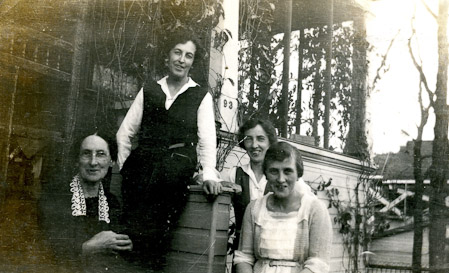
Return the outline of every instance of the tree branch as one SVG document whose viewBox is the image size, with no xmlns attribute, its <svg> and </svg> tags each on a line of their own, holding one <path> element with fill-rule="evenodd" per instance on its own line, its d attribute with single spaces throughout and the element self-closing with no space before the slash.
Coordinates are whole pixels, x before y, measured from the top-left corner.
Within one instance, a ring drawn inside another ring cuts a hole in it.
<svg viewBox="0 0 449 273">
<path fill-rule="evenodd" d="M 425 125 L 427 124 L 428 119 L 429 115 L 429 111 L 431 107 L 431 103 L 427 106 L 428 107 L 424 106 L 422 95 L 423 95 L 423 87 L 422 89 L 423 82 L 424 81 L 420 80 L 419 87 L 419 92 L 418 101 L 420 106 L 421 114 L 421 119 L 420 123 L 417 127 L 418 131 L 416 140 L 419 141 L 421 141 Z"/>
<path fill-rule="evenodd" d="M 371 85 L 371 90 L 374 90 L 377 83 L 381 78 L 381 69 L 385 67 L 386 65 L 386 61 L 390 51 L 394 43 L 400 32 L 400 30 L 398 30 L 398 31 L 391 41 L 385 53 L 382 57 L 382 61 L 376 71 L 376 75 Z"/>
<path fill-rule="evenodd" d="M 431 17 L 434 17 L 434 19 L 437 19 L 437 15 L 433 12 L 424 0 L 421 0 L 421 2 L 429 13 L 433 16 Z"/>
<path fill-rule="evenodd" d="M 419 64 L 413 52 L 411 42 L 413 38 L 416 34 L 416 30 L 413 24 L 414 17 L 413 16 L 412 23 L 412 34 L 408 41 L 408 45 L 409 53 L 413 62 L 414 65 L 420 75 L 420 82 L 423 84 L 426 91 L 429 97 L 430 105 L 430 106 L 434 107 L 434 100 L 433 98 L 435 94 L 434 93 L 430 88 L 428 85 L 427 79 L 422 67 L 422 63 L 421 59 Z"/>
</svg>

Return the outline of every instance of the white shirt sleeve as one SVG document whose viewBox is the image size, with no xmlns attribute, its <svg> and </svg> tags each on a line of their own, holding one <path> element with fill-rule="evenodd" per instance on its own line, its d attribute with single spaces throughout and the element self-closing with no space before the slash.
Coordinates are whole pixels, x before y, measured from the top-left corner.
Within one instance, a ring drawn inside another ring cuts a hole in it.
<svg viewBox="0 0 449 273">
<path fill-rule="evenodd" d="M 223 180 L 228 182 L 235 183 L 236 172 L 237 170 L 237 166 L 233 166 L 230 170 L 222 175 Z"/>
<path fill-rule="evenodd" d="M 199 161 L 203 169 L 203 180 L 211 180 L 218 181 L 220 180 L 218 172 L 215 170 L 216 162 L 216 134 L 214 112 L 213 100 L 211 94 L 207 93 L 203 99 L 199 107 L 197 112 L 198 142 L 198 153 Z"/>
<path fill-rule="evenodd" d="M 124 163 L 131 152 L 132 144 L 132 139 L 139 132 L 143 114 L 143 99 L 144 101 L 143 92 L 143 87 L 137 95 L 133 103 L 129 109 L 116 135 L 117 142 L 118 148 L 118 164 L 120 169 L 122 168 Z"/>
</svg>

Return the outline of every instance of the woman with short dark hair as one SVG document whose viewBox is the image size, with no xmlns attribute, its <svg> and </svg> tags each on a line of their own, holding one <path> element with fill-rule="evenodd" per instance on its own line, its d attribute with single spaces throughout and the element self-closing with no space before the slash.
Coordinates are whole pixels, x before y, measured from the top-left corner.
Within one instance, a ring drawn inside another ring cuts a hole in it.
<svg viewBox="0 0 449 273">
<path fill-rule="evenodd" d="M 309 192 L 300 190 L 296 185 L 303 172 L 303 164 L 299 150 L 284 141 L 271 145 L 266 154 L 263 168 L 272 192 L 250 203 L 245 212 L 242 227 L 242 236 L 239 247 L 235 253 L 234 262 L 238 273 L 325 273 L 329 272 L 330 251 L 332 243 L 332 226 L 328 210 L 318 198 Z"/>
<path fill-rule="evenodd" d="M 118 152 L 118 161 L 123 178 L 122 191 L 124 210 L 124 222 L 135 246 L 135 253 L 130 257 L 155 270 L 161 270 L 164 266 L 164 258 L 170 246 L 172 232 L 187 201 L 188 185 L 197 167 L 197 162 L 201 163 L 203 179 L 212 192 L 217 192 L 220 188 L 215 170 L 216 162 L 216 137 L 214 113 L 212 96 L 205 87 L 200 86 L 190 76 L 190 70 L 199 58 L 200 46 L 189 30 L 182 29 L 170 34 L 165 47 L 166 53 L 164 63 L 168 75 L 157 81 L 148 80 L 138 94 L 117 132 Z M 137 149 L 131 150 L 131 139 L 138 135 L 139 139 Z"/>
<path fill-rule="evenodd" d="M 234 209 L 236 228 L 236 236 L 233 242 L 233 250 L 237 249 L 240 236 L 241 224 L 246 206 L 248 205 L 250 201 L 261 197 L 268 192 L 267 183 L 262 167 L 266 151 L 273 144 L 277 142 L 276 130 L 270 121 L 254 117 L 245 122 L 239 129 L 238 136 L 239 146 L 247 152 L 250 160 L 248 164 L 233 167 L 230 171 L 228 181 L 236 183 L 242 187 L 242 193 L 238 195 L 233 195 L 232 202 Z"/>
<path fill-rule="evenodd" d="M 240 147 L 246 150 L 245 143 L 245 138 L 247 137 L 246 132 L 251 129 L 257 127 L 255 126 L 260 126 L 263 130 L 270 144 L 276 143 L 277 141 L 277 137 L 276 130 L 272 124 L 269 120 L 262 119 L 260 118 L 254 117 L 249 119 L 239 128 L 238 135 L 238 142 Z"/>
</svg>

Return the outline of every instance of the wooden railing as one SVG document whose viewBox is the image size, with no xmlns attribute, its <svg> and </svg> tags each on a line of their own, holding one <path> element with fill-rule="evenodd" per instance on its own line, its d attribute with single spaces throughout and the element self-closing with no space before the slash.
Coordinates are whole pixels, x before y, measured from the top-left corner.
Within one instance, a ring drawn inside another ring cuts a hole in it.
<svg viewBox="0 0 449 273">
<path fill-rule="evenodd" d="M 9 23 L 0 25 L 0 63 L 17 66 L 55 77 L 66 81 L 70 81 L 70 76 L 72 65 L 73 45 L 66 41 L 29 27 L 17 25 Z"/>
<path fill-rule="evenodd" d="M 195 185 L 190 187 L 190 193 L 188 202 L 179 222 L 178 227 L 175 232 L 172 243 L 171 250 L 167 257 L 168 268 L 164 269 L 169 273 L 187 272 L 206 273 L 226 273 L 227 248 L 230 211 L 231 197 L 234 192 L 240 192 L 241 188 L 237 185 L 227 187 L 224 181 L 224 192 L 215 198 L 209 198 L 204 194 L 200 185 Z"/>
</svg>

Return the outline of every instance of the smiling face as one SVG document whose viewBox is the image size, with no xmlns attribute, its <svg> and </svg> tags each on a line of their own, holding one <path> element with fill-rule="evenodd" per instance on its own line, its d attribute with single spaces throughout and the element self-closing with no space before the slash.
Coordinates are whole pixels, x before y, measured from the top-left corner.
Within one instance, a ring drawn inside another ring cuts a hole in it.
<svg viewBox="0 0 449 273">
<path fill-rule="evenodd" d="M 106 176 L 108 169 L 112 166 L 112 162 L 107 142 L 102 138 L 95 135 L 91 135 L 86 137 L 81 144 L 80 150 L 79 161 L 79 169 L 80 175 L 83 180 L 87 182 L 98 182 Z"/>
<path fill-rule="evenodd" d="M 268 162 L 265 173 L 269 184 L 276 198 L 287 198 L 293 194 L 296 182 L 299 178 L 296 168 L 295 162 L 294 158 L 290 157 L 280 161 L 272 161 Z"/>
<path fill-rule="evenodd" d="M 267 134 L 264 130 L 261 125 L 257 125 L 253 128 L 249 129 L 244 133 L 245 137 L 244 142 L 244 146 L 250 158 L 250 161 L 254 163 L 262 163 L 265 157 L 266 152 L 270 145 L 269 139 Z"/>
<path fill-rule="evenodd" d="M 196 48 L 195 44 L 191 41 L 187 41 L 186 43 L 181 43 L 176 45 L 170 50 L 167 62 L 168 67 L 169 71 L 169 76 L 179 79 L 183 79 L 187 78 L 190 70 L 194 61 L 195 56 Z"/>
</svg>

